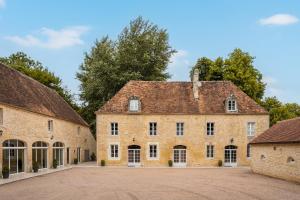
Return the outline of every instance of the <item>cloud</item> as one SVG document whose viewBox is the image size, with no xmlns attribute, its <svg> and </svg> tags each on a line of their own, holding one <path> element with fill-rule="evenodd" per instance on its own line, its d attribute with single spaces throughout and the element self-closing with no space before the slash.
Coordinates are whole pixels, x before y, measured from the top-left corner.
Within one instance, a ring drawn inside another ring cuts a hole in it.
<svg viewBox="0 0 300 200">
<path fill-rule="evenodd" d="M 270 76 L 265 76 L 263 79 L 263 83 L 264 81 L 267 85 L 266 88 L 266 92 L 267 96 L 277 96 L 281 95 L 283 91 L 282 91 L 278 85 L 279 85 L 278 80 Z"/>
<path fill-rule="evenodd" d="M 277 14 L 266 18 L 260 19 L 259 22 L 262 25 L 288 25 L 297 23 L 300 20 L 295 16 L 287 14 Z"/>
<path fill-rule="evenodd" d="M 67 47 L 75 46 L 76 45 L 80 45 L 84 43 L 81 38 L 81 36 L 89 30 L 89 28 L 85 26 L 73 26 L 71 27 L 66 27 L 62 29 L 58 30 L 51 29 L 47 28 L 43 28 L 37 31 L 38 32 L 34 35 L 30 34 L 22 37 L 23 36 L 7 36 L 4 38 L 19 45 L 27 47 L 39 47 L 51 49 L 59 49 Z"/>
<path fill-rule="evenodd" d="M 183 50 L 178 50 L 177 53 L 173 54 L 174 55 L 170 58 L 170 62 L 169 67 L 175 67 L 179 65 L 189 65 L 189 62 L 186 57 L 187 57 L 188 53 L 187 51 Z"/>
<path fill-rule="evenodd" d="M 184 50 L 178 50 L 178 52 L 173 55 L 170 60 L 170 64 L 168 66 L 168 72 L 172 75 L 171 80 L 180 81 L 185 81 L 189 80 L 189 75 L 190 65 L 191 65 L 189 60 L 188 59 L 188 52 Z"/>
<path fill-rule="evenodd" d="M 5 6 L 5 0 L 0 0 L 0 8 L 6 7 Z"/>
</svg>

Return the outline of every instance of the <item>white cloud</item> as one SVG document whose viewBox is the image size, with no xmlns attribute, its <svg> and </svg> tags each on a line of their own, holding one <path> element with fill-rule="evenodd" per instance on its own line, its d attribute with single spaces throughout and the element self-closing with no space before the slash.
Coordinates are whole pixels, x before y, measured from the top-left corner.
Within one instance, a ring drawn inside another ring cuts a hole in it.
<svg viewBox="0 0 300 200">
<path fill-rule="evenodd" d="M 172 75 L 171 80 L 180 81 L 185 81 L 189 80 L 190 61 L 188 59 L 188 52 L 184 50 L 178 50 L 178 52 L 173 55 L 170 60 L 170 64 L 168 66 L 168 70 L 171 75 Z"/>
<path fill-rule="evenodd" d="M 47 28 L 43 28 L 38 31 L 37 34 L 33 35 L 30 34 L 22 37 L 23 36 L 7 36 L 4 38 L 15 43 L 22 46 L 31 47 L 39 47 L 53 49 L 59 49 L 67 47 L 75 46 L 76 45 L 80 45 L 84 43 L 81 38 L 81 36 L 89 30 L 89 28 L 85 26 L 75 26 L 71 27 L 66 27 L 62 29 L 58 30 L 51 29 Z"/>
<path fill-rule="evenodd" d="M 266 18 L 260 19 L 259 22 L 262 25 L 288 25 L 297 23 L 300 20 L 297 17 L 289 14 L 277 14 Z"/>
<path fill-rule="evenodd" d="M 173 56 L 171 57 L 169 66 L 172 67 L 173 67 L 184 64 L 184 65 L 188 65 L 189 63 L 189 62 L 186 57 L 187 57 L 188 53 L 187 51 L 183 50 L 178 50 L 177 53 L 173 54 Z"/>
<path fill-rule="evenodd" d="M 6 7 L 5 6 L 5 0 L 0 0 L 0 8 Z"/>
<path fill-rule="evenodd" d="M 277 96 L 281 95 L 283 91 L 280 89 L 279 84 L 277 80 L 277 79 L 274 78 L 270 76 L 266 76 L 263 79 L 263 83 L 264 81 L 267 85 L 266 88 L 266 96 Z"/>
</svg>

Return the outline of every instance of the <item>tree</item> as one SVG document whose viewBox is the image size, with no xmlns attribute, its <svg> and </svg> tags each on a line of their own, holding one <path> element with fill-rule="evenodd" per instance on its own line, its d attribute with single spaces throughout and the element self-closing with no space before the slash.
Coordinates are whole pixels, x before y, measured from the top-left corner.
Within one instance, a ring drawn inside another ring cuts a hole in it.
<svg viewBox="0 0 300 200">
<path fill-rule="evenodd" d="M 70 92 L 67 88 L 62 86 L 62 81 L 59 77 L 55 76 L 53 72 L 51 72 L 38 61 L 34 60 L 24 53 L 22 52 L 19 52 L 12 54 L 8 57 L 0 57 L 0 63 L 2 63 L 21 72 L 22 73 L 34 79 L 48 87 L 53 89 L 57 91 L 59 95 L 61 95 L 65 100 L 68 103 L 76 110 L 78 110 L 78 107 L 75 102 Z"/>
<path fill-rule="evenodd" d="M 240 49 L 234 49 L 234 51 L 229 54 L 228 58 L 224 59 L 220 57 L 215 60 L 211 60 L 205 57 L 200 58 L 192 69 L 191 74 L 195 68 L 198 68 L 200 72 L 199 79 L 204 81 L 223 80 L 227 80 L 231 81 L 236 85 L 249 96 L 255 100 L 255 101 L 260 102 L 264 94 L 265 84 L 262 80 L 262 75 L 253 65 L 254 58 L 248 52 L 244 52 Z"/>
<path fill-rule="evenodd" d="M 77 76 L 81 83 L 80 87 L 81 93 L 80 97 L 83 102 L 83 108 L 82 112 L 84 117 L 91 126 L 95 127 L 95 119 L 94 112 L 97 110 L 130 80 L 164 81 L 171 76 L 166 71 L 170 58 L 176 51 L 170 47 L 168 40 L 168 35 L 166 29 L 161 29 L 156 25 L 140 17 L 138 17 L 122 30 L 116 41 L 110 40 L 108 36 L 102 38 L 100 41 L 96 41 L 90 52 L 86 54 Z"/>
</svg>

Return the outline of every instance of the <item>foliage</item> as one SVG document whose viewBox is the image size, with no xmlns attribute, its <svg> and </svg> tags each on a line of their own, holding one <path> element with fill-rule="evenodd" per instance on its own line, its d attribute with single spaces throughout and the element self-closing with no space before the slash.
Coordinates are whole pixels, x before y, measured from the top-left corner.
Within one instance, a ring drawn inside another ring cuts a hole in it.
<svg viewBox="0 0 300 200">
<path fill-rule="evenodd" d="M 248 53 L 244 52 L 240 49 L 234 49 L 234 51 L 229 54 L 228 58 L 224 59 L 220 57 L 214 60 L 205 57 L 199 58 L 196 64 L 192 69 L 190 73 L 191 75 L 195 68 L 198 68 L 200 72 L 199 79 L 204 81 L 223 80 L 227 80 L 231 81 L 236 85 L 249 96 L 259 103 L 264 94 L 265 86 L 262 80 L 262 74 L 254 67 L 253 62 L 255 58 Z"/>
<path fill-rule="evenodd" d="M 50 72 L 47 68 L 43 66 L 41 62 L 34 60 L 24 53 L 22 52 L 18 52 L 13 54 L 12 54 L 8 57 L 0 57 L 0 63 L 2 63 L 21 72 L 22 73 L 34 79 L 48 87 L 53 89 L 60 95 L 64 98 L 66 102 L 70 104 L 75 110 L 79 109 L 74 100 L 74 99 L 69 90 L 62 86 L 62 80 L 58 77 L 52 72 Z"/>
<path fill-rule="evenodd" d="M 2 175 L 4 179 L 9 178 L 9 168 L 7 166 L 3 166 L 2 171 Z"/>
<path fill-rule="evenodd" d="M 77 165 L 78 163 L 78 159 L 76 157 L 74 160 L 74 164 Z"/>
<path fill-rule="evenodd" d="M 172 160 L 168 160 L 168 166 L 171 167 L 173 166 L 173 161 Z"/>
<path fill-rule="evenodd" d="M 105 160 L 101 160 L 101 161 L 100 165 L 103 166 L 105 166 L 106 165 Z"/>
<path fill-rule="evenodd" d="M 38 172 L 39 168 L 39 166 L 38 162 L 34 161 L 32 165 L 33 170 L 35 173 Z"/>
<path fill-rule="evenodd" d="M 58 163 L 56 159 L 54 159 L 53 162 L 53 168 L 56 169 L 58 165 Z"/>
<path fill-rule="evenodd" d="M 222 160 L 218 160 L 218 166 L 221 167 L 222 167 L 223 163 Z"/>
<path fill-rule="evenodd" d="M 175 51 L 168 45 L 168 35 L 166 29 L 161 29 L 157 26 L 145 20 L 141 17 L 138 17 L 127 26 L 123 30 L 115 41 L 106 36 L 101 39 L 96 41 L 90 52 L 86 54 L 77 76 L 81 83 L 80 87 L 81 93 L 80 97 L 83 102 L 83 108 L 80 113 L 95 131 L 95 117 L 94 112 L 113 96 L 130 80 L 154 80 L 163 81 L 170 77 L 166 70 L 170 58 Z"/>
<path fill-rule="evenodd" d="M 91 154 L 91 161 L 96 161 L 96 156 L 94 152 Z"/>
</svg>

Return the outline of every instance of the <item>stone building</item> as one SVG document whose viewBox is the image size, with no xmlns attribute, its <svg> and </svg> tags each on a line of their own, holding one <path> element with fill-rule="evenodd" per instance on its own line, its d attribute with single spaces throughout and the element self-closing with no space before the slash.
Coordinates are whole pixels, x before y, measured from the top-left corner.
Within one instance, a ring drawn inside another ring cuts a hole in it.
<svg viewBox="0 0 300 200">
<path fill-rule="evenodd" d="M 40 169 L 44 169 L 52 167 L 53 160 L 56 159 L 59 166 L 67 165 L 73 163 L 74 158 L 78 158 L 79 163 L 89 159 L 92 153 L 96 153 L 96 141 L 90 132 L 88 124 L 53 90 L 49 88 L 21 73 L 4 65 L 0 64 L 0 171 L 3 166 L 9 167 L 11 175 L 22 172 L 31 172 L 34 160 L 38 163 Z"/>
<path fill-rule="evenodd" d="M 115 96 L 96 112 L 97 118 L 97 149 L 98 165 L 101 160 L 105 160 L 108 166 L 168 166 L 169 160 L 173 161 L 173 166 L 181 167 L 188 166 L 217 166 L 220 159 L 225 166 L 249 165 L 250 157 L 250 148 L 248 144 L 253 138 L 269 128 L 269 114 L 253 100 L 232 83 L 228 81 L 198 81 L 199 73 L 195 70 L 193 81 L 189 82 L 132 81 L 128 82 Z"/>
<path fill-rule="evenodd" d="M 300 118 L 296 118 L 292 119 L 279 122 L 266 131 L 256 138 L 251 142 L 251 146 L 253 155 L 251 161 L 251 169 L 256 173 L 262 174 L 270 176 L 298 182 L 300 183 Z"/>
</svg>

